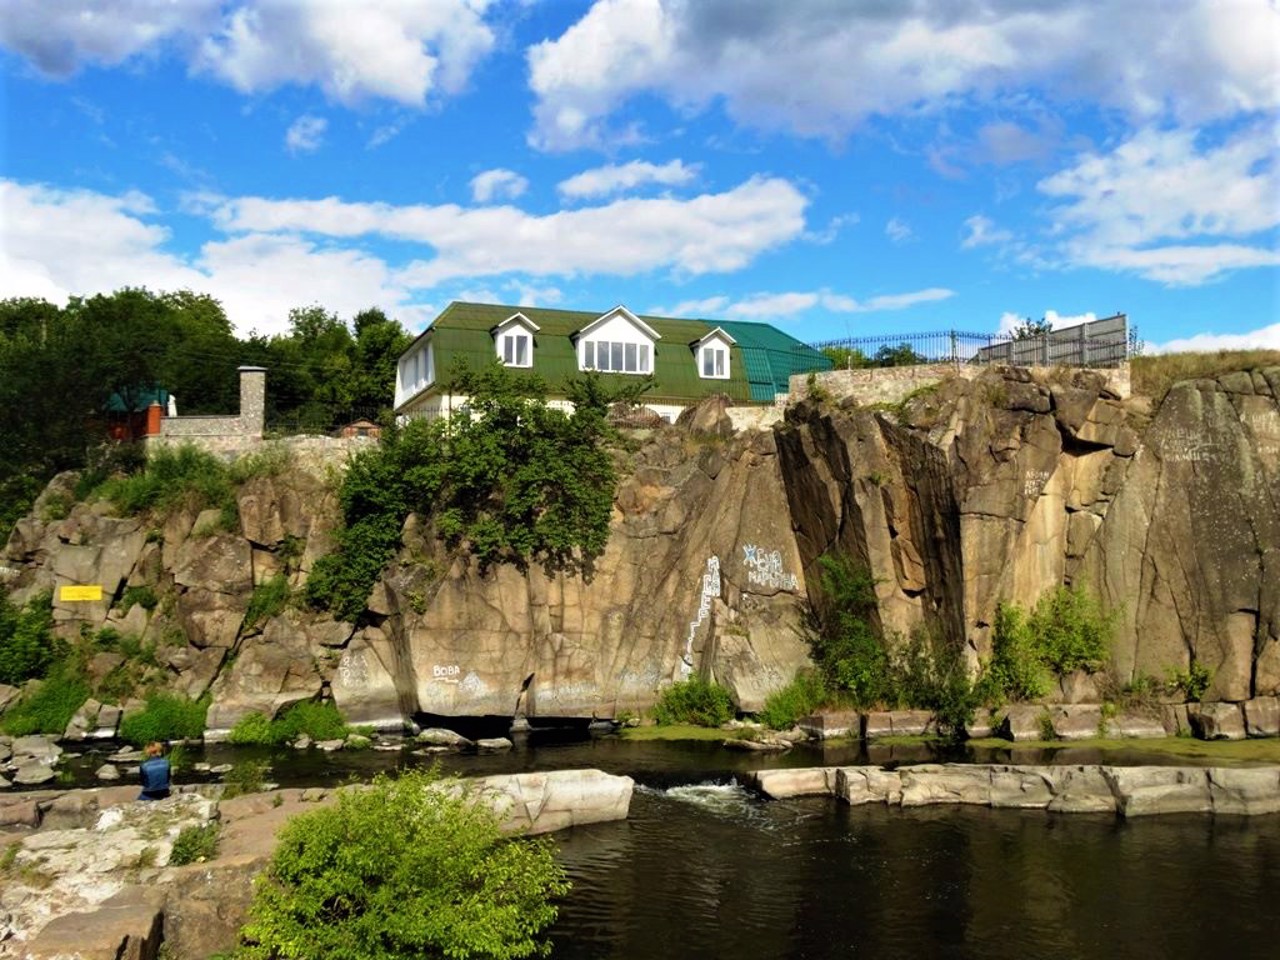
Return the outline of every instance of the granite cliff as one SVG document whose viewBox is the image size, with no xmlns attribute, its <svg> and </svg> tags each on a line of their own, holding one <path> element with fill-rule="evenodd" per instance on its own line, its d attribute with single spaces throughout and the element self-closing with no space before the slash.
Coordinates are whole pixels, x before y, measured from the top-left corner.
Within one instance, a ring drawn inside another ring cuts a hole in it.
<svg viewBox="0 0 1280 960">
<path fill-rule="evenodd" d="M 992 613 L 1001 599 L 1031 605 L 1046 588 L 1065 582 L 1086 587 L 1119 612 L 1114 670 L 1121 681 L 1199 662 L 1214 670 L 1208 699 L 1235 702 L 1280 694 L 1280 367 L 1179 384 L 1159 403 L 1124 395 L 1096 373 L 1007 369 L 944 377 L 896 403 L 875 405 L 817 395 L 795 403 L 774 428 L 735 432 L 722 407 L 707 403 L 679 426 L 659 428 L 633 444 L 616 498 L 609 545 L 588 578 L 501 566 L 483 575 L 463 557 L 447 555 L 419 517 L 405 524 L 402 548 L 372 593 L 366 620 L 354 626 L 292 606 L 260 623 L 246 617 L 257 586 L 282 573 L 296 590 L 329 543 L 338 515 L 334 478 L 350 450 L 341 442 L 297 441 L 284 471 L 254 479 L 240 489 L 235 533 L 192 510 L 161 517 L 116 517 L 104 503 L 80 503 L 58 520 L 47 505 L 67 496 L 74 478 L 56 479 L 5 546 L 0 584 L 17 601 L 52 588 L 59 631 L 109 626 L 156 642 L 157 668 L 169 685 L 193 697 L 212 694 L 208 727 L 226 730 L 251 709 L 272 713 L 295 701 L 331 694 L 350 721 L 395 727 L 424 714 L 608 718 L 650 706 L 660 686 L 693 670 L 714 673 L 750 711 L 808 661 L 797 627 L 800 603 L 822 552 L 838 548 L 866 562 L 878 578 L 879 614 L 885 626 L 905 632 L 924 622 L 964 640 L 973 661 L 989 653 Z M 103 583 L 101 603 L 64 603 L 57 587 Z M 1061 690 L 1063 701 L 1097 699 L 1086 683 Z M 127 604 L 130 588 L 150 591 L 154 605 Z M 96 672 L 116 667 L 106 654 Z"/>
</svg>

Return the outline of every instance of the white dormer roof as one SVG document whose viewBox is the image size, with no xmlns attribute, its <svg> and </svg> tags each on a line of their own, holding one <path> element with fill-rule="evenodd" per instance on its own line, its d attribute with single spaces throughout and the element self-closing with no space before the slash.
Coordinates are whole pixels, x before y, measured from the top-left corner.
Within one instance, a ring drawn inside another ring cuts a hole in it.
<svg viewBox="0 0 1280 960">
<path fill-rule="evenodd" d="M 621 317 L 634 326 L 652 340 L 661 339 L 661 335 L 646 323 L 622 305 L 618 305 L 582 328 L 573 335 L 575 339 L 585 336 L 598 327 L 616 318 Z"/>
<path fill-rule="evenodd" d="M 714 339 L 718 339 L 724 342 L 728 345 L 736 345 L 736 340 L 720 327 L 716 327 L 699 339 L 692 342 L 691 346 L 695 348 L 700 347 L 708 341 Z"/>
<path fill-rule="evenodd" d="M 490 332 L 495 335 L 512 325 L 517 324 L 522 325 L 532 333 L 536 333 L 540 332 L 540 327 L 520 312 L 516 312 L 495 326 Z"/>
</svg>

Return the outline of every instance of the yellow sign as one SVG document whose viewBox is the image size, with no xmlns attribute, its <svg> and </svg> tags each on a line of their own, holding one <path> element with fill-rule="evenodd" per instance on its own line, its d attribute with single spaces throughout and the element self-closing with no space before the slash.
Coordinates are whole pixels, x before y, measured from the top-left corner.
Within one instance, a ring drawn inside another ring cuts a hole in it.
<svg viewBox="0 0 1280 960">
<path fill-rule="evenodd" d="M 69 585 L 60 587 L 59 598 L 61 602 L 94 602 L 103 600 L 103 588 L 100 584 L 92 585 Z"/>
</svg>

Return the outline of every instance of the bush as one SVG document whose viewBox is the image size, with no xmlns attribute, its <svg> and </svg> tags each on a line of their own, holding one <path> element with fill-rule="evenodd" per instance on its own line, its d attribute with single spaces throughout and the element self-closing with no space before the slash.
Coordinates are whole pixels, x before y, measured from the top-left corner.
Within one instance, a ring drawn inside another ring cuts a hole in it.
<svg viewBox="0 0 1280 960">
<path fill-rule="evenodd" d="M 901 703 L 912 708 L 932 711 L 942 732 L 958 738 L 964 734 L 983 698 L 984 685 L 970 677 L 961 646 L 947 640 L 938 632 L 922 627 L 915 631 L 894 660 L 892 669 L 894 685 Z"/>
<path fill-rule="evenodd" d="M 57 656 L 57 647 L 52 634 L 52 593 L 45 592 L 30 600 L 21 610 L 14 607 L 4 595 L 0 593 L 0 683 L 19 685 L 29 679 L 45 676 Z"/>
<path fill-rule="evenodd" d="M 864 707 L 894 699 L 890 673 L 890 658 L 877 624 L 876 580 L 868 569 L 843 556 L 828 554 L 819 558 L 821 588 L 816 598 L 804 609 L 803 630 L 813 658 L 823 672 L 829 687 L 848 691 L 857 707 Z"/>
<path fill-rule="evenodd" d="M 282 572 L 256 585 L 249 601 L 243 621 L 243 630 L 248 631 L 283 612 L 287 606 L 291 595 L 291 590 L 287 576 Z"/>
<path fill-rule="evenodd" d="M 317 741 L 340 739 L 352 732 L 343 719 L 333 701 L 317 702 L 300 702 L 286 709 L 279 717 L 272 719 L 257 711 L 246 714 L 229 733 L 228 742 L 241 745 L 279 745 L 293 741 L 304 734 Z"/>
<path fill-rule="evenodd" d="M 26 693 L 18 703 L 9 707 L 0 720 L 0 725 L 6 733 L 17 736 L 41 733 L 61 736 L 75 713 L 91 695 L 90 687 L 84 677 L 69 665 L 64 663 L 53 669 L 34 691 Z"/>
<path fill-rule="evenodd" d="M 500 960 L 548 954 L 551 945 L 539 936 L 558 916 L 552 900 L 570 889 L 550 842 L 504 838 L 494 813 L 456 781 L 442 781 L 434 774 L 410 772 L 395 780 L 380 775 L 367 790 L 342 790 L 337 804 L 296 817 L 284 828 L 268 868 L 258 881 L 238 956 L 246 960 L 339 957 L 349 960 L 417 960 L 422 957 L 485 958 Z"/>
<path fill-rule="evenodd" d="M 180 694 L 158 692 L 149 696 L 142 711 L 125 715 L 118 731 L 121 738 L 139 747 L 147 743 L 181 739 L 196 739 L 203 736 L 209 701 L 208 697 L 194 701 Z"/>
<path fill-rule="evenodd" d="M 715 728 L 735 717 L 735 706 L 730 690 L 718 684 L 698 677 L 691 677 L 686 680 L 677 682 L 663 689 L 654 708 L 655 720 L 661 725 L 690 724 Z"/>
<path fill-rule="evenodd" d="M 148 510 L 165 511 L 185 502 L 197 509 L 219 509 L 222 514 L 221 526 L 234 529 L 237 517 L 233 483 L 227 466 L 216 457 L 191 445 L 175 449 L 161 447 L 147 459 L 140 472 L 107 478 L 97 489 L 98 494 L 110 500 L 126 515 L 136 515 Z"/>
<path fill-rule="evenodd" d="M 1028 623 L 1043 663 L 1060 676 L 1075 670 L 1097 671 L 1109 657 L 1114 617 L 1103 614 L 1097 601 L 1085 592 L 1065 587 L 1059 587 L 1039 599 Z"/>
<path fill-rule="evenodd" d="M 991 700 L 1035 700 L 1048 692 L 1050 679 L 1042 661 L 1025 614 L 1018 605 L 1001 603 L 997 606 L 992 637 L 992 659 L 987 668 Z"/>
<path fill-rule="evenodd" d="M 1190 701 L 1199 702 L 1207 691 L 1212 681 L 1214 671 L 1193 659 L 1186 670 L 1181 670 L 1170 668 L 1166 673 L 1166 686 L 1171 692 L 1181 690 Z"/>
<path fill-rule="evenodd" d="M 799 719 L 812 713 L 828 700 L 828 691 L 820 673 L 805 670 L 801 672 L 786 686 L 770 694 L 766 700 L 764 708 L 756 717 L 760 722 L 774 730 L 787 730 L 794 726 Z"/>
<path fill-rule="evenodd" d="M 180 866 L 212 859 L 216 856 L 220 835 L 220 826 L 217 822 L 199 826 L 190 826 L 183 828 L 175 839 L 169 859 L 169 865 Z"/>
</svg>

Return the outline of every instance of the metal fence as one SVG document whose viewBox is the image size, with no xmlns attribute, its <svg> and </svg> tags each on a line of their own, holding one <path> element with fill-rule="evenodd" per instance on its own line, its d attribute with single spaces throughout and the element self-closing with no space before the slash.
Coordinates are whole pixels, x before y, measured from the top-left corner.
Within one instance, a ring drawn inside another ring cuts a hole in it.
<svg viewBox="0 0 1280 960">
<path fill-rule="evenodd" d="M 1028 336 L 972 333 L 954 330 L 847 338 L 812 344 L 831 358 L 836 368 L 886 367 L 941 363 L 1003 364 L 1017 366 L 1059 365 L 1077 367 L 1113 367 L 1121 365 L 1137 352 L 1136 331 L 1129 327 L 1126 316 L 1122 314 L 1070 327 Z"/>
</svg>

